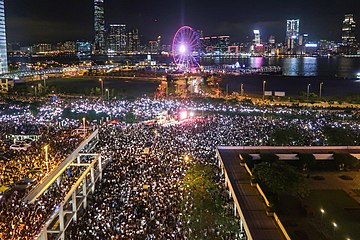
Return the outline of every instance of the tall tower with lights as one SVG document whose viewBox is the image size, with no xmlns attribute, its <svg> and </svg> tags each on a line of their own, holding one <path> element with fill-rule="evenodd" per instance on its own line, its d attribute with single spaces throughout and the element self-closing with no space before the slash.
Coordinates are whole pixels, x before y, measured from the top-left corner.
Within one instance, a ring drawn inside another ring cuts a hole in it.
<svg viewBox="0 0 360 240">
<path fill-rule="evenodd" d="M 8 72 L 7 53 L 6 30 L 5 21 L 5 17 L 4 0 L 0 0 L 0 74 Z"/>
<path fill-rule="evenodd" d="M 296 48 L 298 44 L 300 28 L 300 20 L 298 19 L 294 20 L 287 20 L 286 39 L 286 44 L 288 49 L 288 53 L 293 54 L 295 53 Z"/>
<path fill-rule="evenodd" d="M 355 34 L 356 27 L 356 22 L 355 22 L 353 14 L 346 14 L 343 22 L 342 33 L 342 43 L 344 48 L 344 52 L 347 53 L 355 53 L 357 50 L 356 32 Z"/>
<path fill-rule="evenodd" d="M 106 47 L 105 36 L 106 35 L 105 30 L 105 25 L 104 6 L 104 0 L 94 0 L 94 14 L 95 22 L 94 20 L 95 38 L 95 54 L 104 54 L 105 52 Z"/>
</svg>

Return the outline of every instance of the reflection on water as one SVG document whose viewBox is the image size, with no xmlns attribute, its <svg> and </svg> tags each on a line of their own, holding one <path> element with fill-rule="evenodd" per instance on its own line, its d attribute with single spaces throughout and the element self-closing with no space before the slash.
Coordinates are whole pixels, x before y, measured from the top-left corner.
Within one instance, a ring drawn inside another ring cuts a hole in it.
<svg viewBox="0 0 360 240">
<path fill-rule="evenodd" d="M 360 58 L 349 58 L 337 57 L 321 58 L 313 57 L 291 58 L 267 58 L 257 57 L 233 59 L 229 58 L 218 58 L 210 58 L 202 59 L 202 64 L 207 65 L 232 64 L 239 62 L 241 66 L 244 65 L 247 67 L 258 68 L 262 66 L 281 66 L 283 71 L 283 75 L 288 76 L 315 76 L 332 77 L 351 78 L 355 78 L 356 74 L 360 72 Z"/>
<path fill-rule="evenodd" d="M 252 57 L 254 58 L 250 58 L 250 67 L 253 68 L 260 68 L 265 65 L 267 64 L 264 64 L 264 58 L 260 57 Z"/>
<path fill-rule="evenodd" d="M 317 66 L 317 58 L 313 57 L 306 57 L 302 58 L 288 58 L 284 59 L 282 68 L 283 72 L 283 75 L 290 76 L 317 76 L 318 71 Z"/>
</svg>

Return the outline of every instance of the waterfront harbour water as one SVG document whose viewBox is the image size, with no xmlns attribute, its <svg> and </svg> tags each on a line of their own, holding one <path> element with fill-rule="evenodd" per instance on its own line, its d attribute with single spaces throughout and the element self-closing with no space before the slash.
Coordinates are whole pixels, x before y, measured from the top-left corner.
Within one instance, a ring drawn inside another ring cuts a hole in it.
<svg viewBox="0 0 360 240">
<path fill-rule="evenodd" d="M 235 64 L 237 61 L 242 66 L 244 65 L 250 68 L 259 68 L 263 66 L 279 66 L 282 68 L 284 76 L 311 76 L 330 77 L 351 78 L 355 78 L 360 71 L 360 58 L 331 57 L 310 57 L 292 58 L 294 57 L 276 58 L 273 57 L 269 58 L 260 57 L 240 58 L 202 58 L 202 64 L 207 65 Z"/>
<path fill-rule="evenodd" d="M 306 92 L 308 84 L 310 84 L 310 91 L 318 95 L 320 91 L 320 83 L 323 82 L 323 90 L 322 95 L 325 97 L 335 96 L 336 97 L 344 97 L 350 95 L 360 94 L 360 80 L 355 77 L 360 71 L 360 58 L 329 57 L 329 58 L 312 57 L 292 58 L 274 58 L 252 57 L 250 58 L 241 58 L 237 59 L 225 58 L 207 58 L 202 60 L 204 65 L 210 65 L 235 64 L 237 61 L 242 66 L 249 68 L 258 68 L 264 66 L 280 66 L 282 69 L 282 75 L 275 76 L 271 75 L 261 75 L 231 76 L 225 77 L 221 87 L 225 89 L 228 84 L 229 93 L 234 92 L 238 92 L 242 83 L 246 94 L 262 94 L 263 81 L 266 81 L 266 91 L 284 91 L 288 95 L 298 95 L 302 92 Z"/>
<path fill-rule="evenodd" d="M 320 82 L 324 82 L 322 95 L 325 97 L 345 97 L 349 95 L 356 95 L 360 94 L 360 79 L 356 79 L 357 74 L 360 73 L 360 58 L 330 57 L 272 58 L 257 57 L 239 58 L 211 57 L 213 58 L 202 58 L 201 65 L 213 65 L 234 64 L 238 61 L 241 66 L 248 68 L 258 68 L 264 66 L 280 66 L 282 69 L 282 75 L 262 75 L 226 76 L 220 85 L 224 91 L 228 85 L 228 93 L 236 92 L 240 92 L 240 87 L 242 83 L 246 94 L 253 95 L 261 95 L 262 91 L 263 81 L 266 81 L 266 91 L 284 91 L 287 96 L 296 96 L 307 91 L 308 84 L 310 84 L 310 92 L 319 95 Z M 134 87 L 130 80 L 129 83 L 125 82 L 123 84 L 118 90 L 129 92 L 124 89 L 143 89 L 138 85 L 145 85 L 150 88 L 140 94 L 148 94 L 157 87 L 158 83 L 154 83 L 136 82 Z M 146 58 L 146 54 L 137 56 L 120 56 L 112 58 L 112 61 L 116 63 L 132 62 L 136 62 Z M 34 58 L 10 58 L 10 62 L 35 62 L 44 59 Z M 151 57 L 159 63 L 171 63 L 172 57 L 160 56 L 155 55 Z M 76 62 L 80 60 L 75 58 L 66 60 Z M 64 59 L 59 59 L 60 62 Z"/>
</svg>

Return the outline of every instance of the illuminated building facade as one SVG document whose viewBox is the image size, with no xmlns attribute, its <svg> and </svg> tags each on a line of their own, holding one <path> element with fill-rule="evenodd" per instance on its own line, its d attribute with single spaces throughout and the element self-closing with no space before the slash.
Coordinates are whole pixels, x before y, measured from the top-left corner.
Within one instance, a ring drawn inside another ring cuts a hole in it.
<svg viewBox="0 0 360 240">
<path fill-rule="evenodd" d="M 342 37 L 343 53 L 348 54 L 352 54 L 357 52 L 357 48 L 356 33 L 355 34 L 356 26 L 356 22 L 355 22 L 353 14 L 346 14 L 343 22 L 342 33 Z"/>
<path fill-rule="evenodd" d="M 7 52 L 6 32 L 5 23 L 5 17 L 4 0 L 0 0 L 0 74 L 8 72 Z"/>
<path fill-rule="evenodd" d="M 286 52 L 289 54 L 295 54 L 297 45 L 298 45 L 300 28 L 300 20 L 298 19 L 294 20 L 287 20 L 286 37 L 286 43 L 288 51 Z"/>
<path fill-rule="evenodd" d="M 226 53 L 228 52 L 228 48 L 230 45 L 230 36 L 214 36 L 212 37 L 206 37 L 200 38 L 202 48 L 202 52 L 207 53 L 212 53 L 219 54 Z"/>
<path fill-rule="evenodd" d="M 106 46 L 105 41 L 105 25 L 104 6 L 104 0 L 94 0 L 94 15 L 95 19 L 94 23 L 95 35 L 95 54 L 104 54 Z"/>
<path fill-rule="evenodd" d="M 126 25 L 122 24 L 110 24 L 109 28 L 107 41 L 108 45 L 107 51 L 109 55 L 117 55 L 121 53 L 123 51 L 125 51 L 126 45 Z"/>
<path fill-rule="evenodd" d="M 254 44 L 256 45 L 260 45 L 261 43 L 261 38 L 260 31 L 258 30 L 253 30 L 254 36 Z"/>
<path fill-rule="evenodd" d="M 77 41 L 76 43 L 75 52 L 76 50 L 76 55 L 80 58 L 87 58 L 91 57 L 93 46 L 91 42 L 85 41 Z"/>
<path fill-rule="evenodd" d="M 139 52 L 140 50 L 140 42 L 139 33 L 138 29 L 134 29 L 129 32 L 128 33 L 127 50 L 129 52 Z"/>
</svg>

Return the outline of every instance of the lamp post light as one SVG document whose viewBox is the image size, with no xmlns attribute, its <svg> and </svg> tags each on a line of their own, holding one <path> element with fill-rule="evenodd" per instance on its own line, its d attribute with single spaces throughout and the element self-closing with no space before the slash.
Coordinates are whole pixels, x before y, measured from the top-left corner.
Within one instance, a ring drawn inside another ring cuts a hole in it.
<svg viewBox="0 0 360 240">
<path fill-rule="evenodd" d="M 45 145 L 47 146 L 44 146 L 45 154 L 45 161 L 46 165 L 47 173 L 49 172 L 49 168 L 48 155 L 48 151 L 49 145 Z"/>
<path fill-rule="evenodd" d="M 32 85 L 32 86 L 30 87 L 34 89 L 34 93 L 36 97 L 37 95 L 37 87 Z"/>
<path fill-rule="evenodd" d="M 321 82 L 320 85 L 319 95 L 320 101 L 322 98 L 322 92 L 323 84 L 325 83 Z"/>
<path fill-rule="evenodd" d="M 332 224 L 333 226 L 333 230 L 334 228 L 333 235 L 335 239 L 336 228 L 338 227 L 338 226 L 334 221 Z"/>
<path fill-rule="evenodd" d="M 83 120 L 83 131 L 85 137 L 86 135 L 86 118 L 85 117 L 81 120 Z"/>
<path fill-rule="evenodd" d="M 307 100 L 309 100 L 310 90 L 310 88 L 311 84 L 308 84 L 307 89 Z"/>
<path fill-rule="evenodd" d="M 101 95 L 103 98 L 104 92 L 103 94 L 104 88 L 104 83 L 103 79 L 100 78 L 99 81 L 101 85 Z"/>
<path fill-rule="evenodd" d="M 325 213 L 325 211 L 322 207 L 320 210 L 321 214 L 321 226 L 323 223 L 323 217 Z"/>
<path fill-rule="evenodd" d="M 107 99 L 109 102 L 109 89 L 105 89 L 105 90 L 107 94 Z"/>
<path fill-rule="evenodd" d="M 263 84 L 263 101 L 265 98 L 265 90 L 266 86 L 266 82 L 264 79 Z"/>
</svg>

